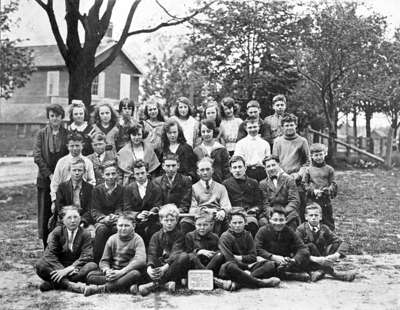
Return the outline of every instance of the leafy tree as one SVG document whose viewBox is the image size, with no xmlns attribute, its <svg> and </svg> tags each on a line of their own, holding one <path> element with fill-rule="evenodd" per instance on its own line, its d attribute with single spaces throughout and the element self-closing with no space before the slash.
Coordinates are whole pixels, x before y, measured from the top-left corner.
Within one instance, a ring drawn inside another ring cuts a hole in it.
<svg viewBox="0 0 400 310">
<path fill-rule="evenodd" d="M 11 1 L 11 2 L 3 6 L 3 9 L 0 5 L 0 98 L 8 99 L 16 88 L 23 87 L 29 79 L 30 76 L 33 71 L 33 59 L 31 55 L 31 50 L 27 48 L 17 47 L 17 46 L 22 40 L 19 39 L 15 40 L 5 37 L 3 39 L 2 34 L 10 32 L 12 23 L 10 19 L 10 14 L 17 10 L 18 6 L 18 1 Z"/>
<path fill-rule="evenodd" d="M 68 92 L 69 102 L 73 99 L 79 99 L 83 101 L 88 108 L 90 108 L 91 98 L 91 86 L 94 78 L 108 66 L 113 62 L 121 50 L 128 37 L 144 33 L 152 33 L 162 28 L 177 25 L 188 21 L 199 13 L 203 9 L 194 10 L 193 14 L 183 17 L 177 17 L 170 13 L 162 4 L 159 0 L 155 0 L 161 10 L 163 10 L 169 19 L 155 26 L 146 29 L 130 30 L 131 23 L 139 5 L 142 0 L 134 0 L 130 8 L 121 34 L 115 45 L 111 49 L 110 54 L 103 60 L 96 65 L 95 58 L 96 51 L 108 28 L 116 0 L 107 0 L 104 11 L 101 15 L 100 13 L 104 0 L 94 0 L 88 12 L 83 14 L 79 10 L 80 4 L 80 0 L 65 0 L 65 18 L 67 26 L 67 33 L 65 42 L 61 34 L 55 16 L 53 6 L 53 0 L 34 0 L 46 11 L 52 31 L 60 52 L 68 69 L 69 75 L 69 85 Z M 78 31 L 79 23 L 84 28 L 84 39 L 82 43 Z M 208 7 L 213 3 L 211 2 L 204 6 Z"/>
<path fill-rule="evenodd" d="M 364 16 L 358 15 L 359 4 L 355 2 L 318 2 L 310 3 L 307 17 L 302 20 L 302 27 L 296 51 L 295 59 L 299 73 L 308 80 L 311 85 L 318 91 L 329 131 L 329 158 L 334 162 L 336 155 L 336 149 L 334 140 L 337 136 L 337 129 L 338 113 L 343 101 L 339 95 L 348 75 L 352 70 L 356 70 L 363 64 L 368 64 L 369 60 L 365 55 L 372 53 L 377 44 L 381 40 L 385 24 L 384 18 L 374 13 Z"/>
<path fill-rule="evenodd" d="M 234 1 L 220 0 L 216 8 L 206 10 L 200 19 L 192 20 L 193 30 L 190 43 L 186 49 L 187 56 L 193 57 L 194 67 L 208 77 L 211 84 L 222 84 L 216 97 L 227 95 L 233 96 L 239 101 L 244 103 L 251 99 L 256 99 L 265 107 L 270 103 L 273 96 L 279 93 L 288 94 L 295 87 L 299 77 L 291 61 L 287 50 L 294 42 L 292 33 L 297 31 L 292 6 L 282 1 Z"/>
</svg>

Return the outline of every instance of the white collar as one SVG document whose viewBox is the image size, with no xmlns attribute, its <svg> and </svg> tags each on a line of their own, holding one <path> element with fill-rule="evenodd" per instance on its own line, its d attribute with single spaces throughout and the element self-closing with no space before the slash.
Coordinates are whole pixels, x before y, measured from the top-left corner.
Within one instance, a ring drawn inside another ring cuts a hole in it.
<svg viewBox="0 0 400 310">
<path fill-rule="evenodd" d="M 81 125 L 77 126 L 74 122 L 70 124 L 71 131 L 72 130 L 77 130 L 79 132 L 84 131 L 88 125 L 88 124 L 85 120 Z"/>
<path fill-rule="evenodd" d="M 138 186 L 139 187 L 143 188 L 147 188 L 148 182 L 148 180 L 145 180 L 147 181 L 143 184 L 139 184 L 141 183 L 136 182 Z"/>
<path fill-rule="evenodd" d="M 115 184 L 112 188 L 110 187 L 104 182 L 104 183 L 106 190 L 110 191 L 109 190 L 111 189 L 113 191 L 117 186 L 118 185 L 117 182 Z"/>
<path fill-rule="evenodd" d="M 320 229 L 320 224 L 316 225 L 318 226 L 313 226 L 312 225 L 308 223 L 309 226 L 311 231 L 314 231 L 314 229 L 316 227 L 318 232 Z"/>
</svg>

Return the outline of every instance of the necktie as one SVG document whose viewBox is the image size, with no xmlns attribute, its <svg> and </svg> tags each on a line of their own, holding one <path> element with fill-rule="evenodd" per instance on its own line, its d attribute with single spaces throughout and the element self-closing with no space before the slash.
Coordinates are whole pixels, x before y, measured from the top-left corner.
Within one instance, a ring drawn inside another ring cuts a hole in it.
<svg viewBox="0 0 400 310">
<path fill-rule="evenodd" d="M 209 190 L 210 188 L 209 180 L 208 180 L 204 182 L 206 183 L 206 190 Z"/>
</svg>

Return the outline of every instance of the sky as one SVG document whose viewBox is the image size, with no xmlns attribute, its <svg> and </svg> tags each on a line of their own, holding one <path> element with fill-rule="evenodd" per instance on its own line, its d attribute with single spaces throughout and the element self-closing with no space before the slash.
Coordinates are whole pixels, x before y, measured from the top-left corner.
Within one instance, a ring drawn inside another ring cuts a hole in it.
<svg viewBox="0 0 400 310">
<path fill-rule="evenodd" d="M 55 42 L 49 26 L 49 22 L 47 16 L 42 8 L 33 0 L 20 0 L 20 4 L 18 12 L 11 17 L 18 20 L 18 26 L 13 29 L 11 36 L 15 38 L 19 38 L 24 40 L 24 45 L 33 45 L 54 44 Z M 187 31 L 184 26 L 171 27 L 166 30 L 150 34 L 142 34 L 134 37 L 130 37 L 125 44 L 125 48 L 138 63 L 143 67 L 148 54 L 153 53 L 157 55 L 170 48 L 178 42 L 178 37 Z M 146 28 L 154 26 L 163 21 L 168 20 L 168 16 L 158 7 L 155 0 L 142 0 L 134 16 L 131 30 Z M 400 0 L 364 0 L 363 2 L 373 10 L 387 17 L 389 25 L 389 31 L 392 32 L 396 27 L 400 27 Z M 113 33 L 113 38 L 117 39 L 124 25 L 125 20 L 133 0 L 117 0 L 111 20 L 114 26 Z M 187 14 L 190 8 L 196 7 L 197 0 L 159 0 L 172 14 L 179 16 L 183 16 Z M 54 0 L 54 6 L 56 17 L 62 33 L 65 37 L 65 28 L 64 16 L 65 12 L 64 1 L 60 0 Z M 93 2 L 93 0 L 81 0 L 81 11 L 86 12 Z M 377 125 L 385 122 L 385 116 L 377 116 Z M 3 5 L 9 0 L 0 0 Z"/>
</svg>

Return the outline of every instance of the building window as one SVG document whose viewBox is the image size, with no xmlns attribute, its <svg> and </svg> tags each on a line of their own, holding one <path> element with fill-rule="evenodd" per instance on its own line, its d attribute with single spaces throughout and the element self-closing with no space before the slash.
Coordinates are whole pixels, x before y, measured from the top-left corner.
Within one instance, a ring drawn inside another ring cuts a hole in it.
<svg viewBox="0 0 400 310">
<path fill-rule="evenodd" d="M 131 77 L 129 74 L 125 74 L 121 73 L 120 78 L 120 99 L 125 98 L 130 98 L 130 81 Z"/>
<path fill-rule="evenodd" d="M 48 71 L 47 74 L 47 96 L 58 96 L 59 94 L 59 71 Z"/>
<path fill-rule="evenodd" d="M 105 76 L 104 72 L 102 72 L 97 76 L 95 77 L 92 83 L 91 93 L 93 96 L 104 97 L 104 90 Z"/>
<path fill-rule="evenodd" d="M 93 81 L 92 83 L 91 94 L 97 96 L 98 96 L 98 90 L 99 76 L 96 76 Z"/>
</svg>

